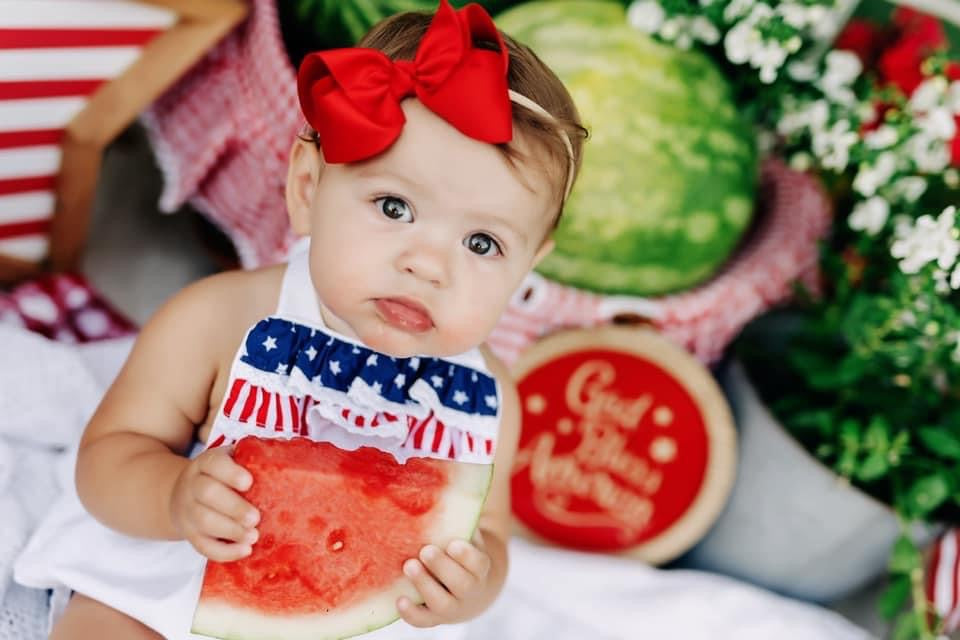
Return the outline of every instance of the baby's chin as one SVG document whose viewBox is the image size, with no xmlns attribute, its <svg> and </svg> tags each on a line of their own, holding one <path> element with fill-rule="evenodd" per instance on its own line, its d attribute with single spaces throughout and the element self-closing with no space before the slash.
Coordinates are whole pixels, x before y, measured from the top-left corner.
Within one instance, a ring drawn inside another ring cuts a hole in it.
<svg viewBox="0 0 960 640">
<path fill-rule="evenodd" d="M 409 332 L 387 326 L 382 326 L 371 332 L 362 332 L 358 337 L 366 346 L 380 353 L 399 358 L 406 358 L 416 356 L 435 357 L 440 358 L 454 356 L 465 352 L 478 345 L 459 341 L 444 340 L 436 328 L 422 333 Z"/>
</svg>

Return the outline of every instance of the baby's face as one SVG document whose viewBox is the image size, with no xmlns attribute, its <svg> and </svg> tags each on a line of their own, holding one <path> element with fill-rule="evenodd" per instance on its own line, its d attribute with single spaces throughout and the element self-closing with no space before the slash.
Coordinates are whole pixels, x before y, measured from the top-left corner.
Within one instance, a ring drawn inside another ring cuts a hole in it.
<svg viewBox="0 0 960 640">
<path fill-rule="evenodd" d="M 460 353 L 483 343 L 524 276 L 549 249 L 545 240 L 555 207 L 545 174 L 530 167 L 513 168 L 496 147 L 466 137 L 413 99 L 403 103 L 407 121 L 399 140 L 386 152 L 364 163 L 323 166 L 303 215 L 309 217 L 309 225 L 298 224 L 297 212 L 291 212 L 295 229 L 311 234 L 311 271 L 325 321 L 332 330 L 358 338 L 373 349 L 397 356 L 421 355 L 444 356 Z"/>
</svg>

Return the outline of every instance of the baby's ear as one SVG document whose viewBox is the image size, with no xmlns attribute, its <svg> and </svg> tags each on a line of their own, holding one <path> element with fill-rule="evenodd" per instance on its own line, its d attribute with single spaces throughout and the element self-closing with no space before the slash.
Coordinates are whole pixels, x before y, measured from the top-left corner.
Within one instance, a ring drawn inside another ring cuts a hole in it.
<svg viewBox="0 0 960 640">
<path fill-rule="evenodd" d="M 531 268 L 536 266 L 555 248 L 555 242 L 552 236 L 548 235 L 544 240 L 540 247 L 535 254 Z"/>
<path fill-rule="evenodd" d="M 288 213 L 292 230 L 300 236 L 308 235 L 310 231 L 312 205 L 314 195 L 322 168 L 322 158 L 316 143 L 297 138 L 291 147 L 285 195 Z"/>
</svg>

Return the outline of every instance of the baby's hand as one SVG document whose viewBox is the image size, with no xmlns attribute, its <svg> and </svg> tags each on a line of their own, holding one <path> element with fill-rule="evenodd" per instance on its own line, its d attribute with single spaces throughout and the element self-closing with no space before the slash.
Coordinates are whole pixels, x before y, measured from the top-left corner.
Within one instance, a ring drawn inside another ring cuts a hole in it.
<svg viewBox="0 0 960 640">
<path fill-rule="evenodd" d="M 172 522 L 177 531 L 203 555 L 212 560 L 222 562 L 237 560 L 250 554 L 252 545 L 258 536 L 255 526 L 259 520 L 259 512 L 236 492 L 249 489 L 253 480 L 251 474 L 232 459 L 229 447 L 217 447 L 204 452 L 191 461 L 177 479 L 169 502 Z"/>
<path fill-rule="evenodd" d="M 433 545 L 424 546 L 417 559 L 406 560 L 403 567 L 404 572 L 413 583 L 423 599 L 425 604 L 417 605 L 405 597 L 399 598 L 397 604 L 401 617 L 408 623 L 416 627 L 430 627 L 441 624 L 465 621 L 480 613 L 487 585 L 491 562 L 490 557 L 478 547 L 463 540 L 457 540 L 450 543 L 445 550 Z"/>
</svg>

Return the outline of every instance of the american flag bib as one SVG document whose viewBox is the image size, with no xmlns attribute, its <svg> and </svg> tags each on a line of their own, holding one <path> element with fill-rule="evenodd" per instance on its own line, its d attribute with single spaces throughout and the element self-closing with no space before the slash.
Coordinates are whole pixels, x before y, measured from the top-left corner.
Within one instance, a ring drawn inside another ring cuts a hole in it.
<svg viewBox="0 0 960 640">
<path fill-rule="evenodd" d="M 428 356 L 400 358 L 376 352 L 356 340 L 331 331 L 323 324 L 309 270 L 308 251 L 298 247 L 287 265 L 277 311 L 249 329 L 233 362 L 225 396 L 213 424 L 207 447 L 230 444 L 247 435 L 282 438 L 303 437 L 328 442 L 348 451 L 368 445 L 390 453 L 401 463 L 414 456 L 486 464 L 492 463 L 499 422 L 500 392 L 478 349 L 445 359 Z"/>
</svg>

